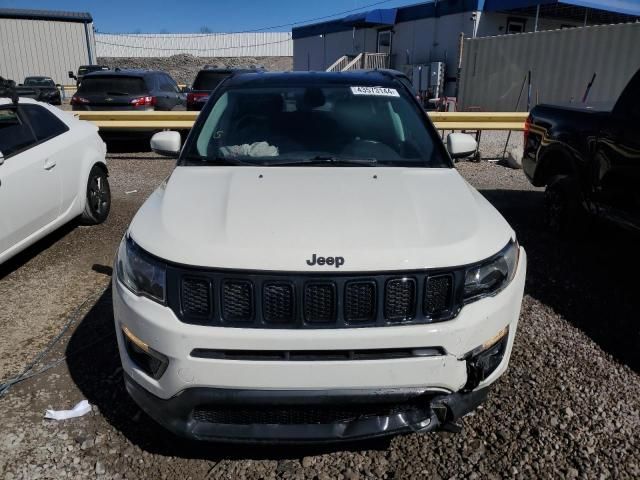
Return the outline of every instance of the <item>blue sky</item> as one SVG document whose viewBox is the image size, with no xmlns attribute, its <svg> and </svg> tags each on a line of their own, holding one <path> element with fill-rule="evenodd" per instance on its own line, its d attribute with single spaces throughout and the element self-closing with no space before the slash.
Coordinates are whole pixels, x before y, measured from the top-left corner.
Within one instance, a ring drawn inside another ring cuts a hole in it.
<svg viewBox="0 0 640 480">
<path fill-rule="evenodd" d="M 212 0 L 93 0 L 0 0 L 0 8 L 21 8 L 78 11 L 88 11 L 93 15 L 95 28 L 103 32 L 168 32 L 172 33 L 197 32 L 206 27 L 214 32 L 226 32 L 258 29 L 269 26 L 280 25 L 332 14 L 372 4 L 382 0 Z M 419 2 L 419 0 L 391 0 L 370 8 L 387 8 Z M 291 27 L 284 27 L 273 31 L 289 31 Z"/>
</svg>

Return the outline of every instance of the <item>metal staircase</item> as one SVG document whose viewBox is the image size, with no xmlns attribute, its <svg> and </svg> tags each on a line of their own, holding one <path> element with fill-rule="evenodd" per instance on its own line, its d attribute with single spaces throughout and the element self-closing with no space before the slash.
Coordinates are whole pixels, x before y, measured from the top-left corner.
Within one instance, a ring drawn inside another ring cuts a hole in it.
<svg viewBox="0 0 640 480">
<path fill-rule="evenodd" d="M 380 69 L 389 68 L 390 62 L 390 55 L 385 53 L 361 53 L 357 55 L 345 55 L 339 58 L 330 66 L 325 70 L 328 72 L 335 72 L 355 70 L 366 69 Z"/>
</svg>

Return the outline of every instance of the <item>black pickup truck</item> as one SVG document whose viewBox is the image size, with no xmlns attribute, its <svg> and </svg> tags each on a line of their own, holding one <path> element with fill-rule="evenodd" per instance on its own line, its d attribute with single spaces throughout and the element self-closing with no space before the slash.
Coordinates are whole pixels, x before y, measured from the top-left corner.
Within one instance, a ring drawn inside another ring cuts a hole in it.
<svg viewBox="0 0 640 480">
<path fill-rule="evenodd" d="M 525 124 L 523 167 L 526 175 L 535 186 L 546 186 L 545 202 L 548 225 L 555 231 L 562 232 L 584 224 L 582 220 L 593 215 L 612 221 L 620 226 L 640 231 L 640 69 L 631 79 L 614 105 L 600 106 L 585 104 L 553 105 L 539 105 L 532 110 Z"/>
<path fill-rule="evenodd" d="M 23 83 L 16 87 L 16 91 L 20 97 L 32 98 L 36 100 L 49 103 L 55 105 L 61 105 L 61 100 L 60 85 L 57 85 L 50 77 L 40 76 L 29 76 L 31 77 L 26 77 Z"/>
</svg>

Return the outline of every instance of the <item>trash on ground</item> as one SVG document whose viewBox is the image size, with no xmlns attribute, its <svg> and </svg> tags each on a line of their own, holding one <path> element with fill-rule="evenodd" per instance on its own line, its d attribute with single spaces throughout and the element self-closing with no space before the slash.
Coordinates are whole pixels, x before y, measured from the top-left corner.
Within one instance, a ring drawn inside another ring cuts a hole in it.
<svg viewBox="0 0 640 480">
<path fill-rule="evenodd" d="M 75 405 L 72 410 L 46 410 L 45 418 L 49 419 L 58 420 L 63 420 L 83 416 L 91 411 L 91 406 L 87 400 L 82 400 Z"/>
</svg>

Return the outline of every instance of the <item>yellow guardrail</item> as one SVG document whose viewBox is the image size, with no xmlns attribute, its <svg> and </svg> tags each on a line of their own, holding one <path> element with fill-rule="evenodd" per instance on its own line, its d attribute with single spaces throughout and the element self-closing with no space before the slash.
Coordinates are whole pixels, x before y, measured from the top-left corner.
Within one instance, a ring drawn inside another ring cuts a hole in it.
<svg viewBox="0 0 640 480">
<path fill-rule="evenodd" d="M 191 111 L 170 111 L 166 112 L 154 111 L 143 112 L 129 111 L 78 111 L 73 113 L 79 118 L 95 123 L 102 130 L 151 130 L 174 129 L 190 129 L 199 113 Z M 427 112 L 437 129 L 442 130 L 502 130 L 523 131 L 528 112 Z"/>
</svg>

